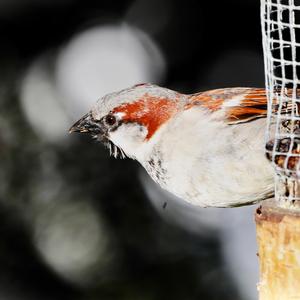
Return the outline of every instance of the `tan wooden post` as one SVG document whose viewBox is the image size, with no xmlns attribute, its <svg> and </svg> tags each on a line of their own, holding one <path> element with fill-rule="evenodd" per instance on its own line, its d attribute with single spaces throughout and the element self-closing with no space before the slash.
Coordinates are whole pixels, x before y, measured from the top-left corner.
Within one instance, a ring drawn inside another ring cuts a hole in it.
<svg viewBox="0 0 300 300">
<path fill-rule="evenodd" d="M 257 209 L 255 216 L 257 231 L 258 253 L 260 264 L 260 281 L 258 285 L 259 297 L 260 300 L 293 300 L 300 299 L 300 209 L 296 207 L 291 209 L 279 206 L 277 201 L 266 201 L 262 206 Z"/>
</svg>

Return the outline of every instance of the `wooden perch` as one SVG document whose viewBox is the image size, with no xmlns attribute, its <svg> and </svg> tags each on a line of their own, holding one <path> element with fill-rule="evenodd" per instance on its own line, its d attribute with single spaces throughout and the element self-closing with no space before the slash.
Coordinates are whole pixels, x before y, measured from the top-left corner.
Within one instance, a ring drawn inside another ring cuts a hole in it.
<svg viewBox="0 0 300 300">
<path fill-rule="evenodd" d="M 260 263 L 260 282 L 258 286 L 260 300 L 291 300 L 300 299 L 300 209 L 296 207 L 288 209 L 278 206 L 278 202 L 274 201 L 266 201 L 261 207 L 257 209 L 255 217 L 257 229 L 258 252 Z"/>
</svg>

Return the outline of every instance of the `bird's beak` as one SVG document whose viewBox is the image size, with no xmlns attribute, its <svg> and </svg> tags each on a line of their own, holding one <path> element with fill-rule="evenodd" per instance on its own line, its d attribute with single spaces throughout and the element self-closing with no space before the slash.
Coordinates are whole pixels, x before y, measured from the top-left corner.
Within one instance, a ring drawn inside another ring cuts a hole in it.
<svg viewBox="0 0 300 300">
<path fill-rule="evenodd" d="M 90 122 L 90 113 L 89 113 L 85 115 L 76 122 L 73 125 L 69 130 L 69 133 L 78 132 L 83 133 L 87 133 L 89 132 L 88 127 L 90 126 L 88 126 Z"/>
<path fill-rule="evenodd" d="M 82 133 L 88 133 L 94 135 L 102 134 L 104 132 L 103 131 L 100 124 L 94 121 L 93 117 L 92 117 L 91 113 L 88 113 L 81 118 L 69 129 L 69 133 L 77 132 Z"/>
</svg>

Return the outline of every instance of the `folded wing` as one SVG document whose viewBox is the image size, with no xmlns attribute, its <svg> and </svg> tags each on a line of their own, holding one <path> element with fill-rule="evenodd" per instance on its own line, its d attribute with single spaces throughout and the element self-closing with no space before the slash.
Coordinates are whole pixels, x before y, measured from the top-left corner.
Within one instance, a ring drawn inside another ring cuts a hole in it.
<svg viewBox="0 0 300 300">
<path fill-rule="evenodd" d="M 259 88 L 226 88 L 224 89 L 217 89 L 195 94 L 189 96 L 189 102 L 187 106 L 187 109 L 197 105 L 207 108 L 210 112 L 223 112 L 225 121 L 229 124 L 234 124 L 247 122 L 259 118 L 267 117 L 267 98 L 265 89 Z"/>
</svg>

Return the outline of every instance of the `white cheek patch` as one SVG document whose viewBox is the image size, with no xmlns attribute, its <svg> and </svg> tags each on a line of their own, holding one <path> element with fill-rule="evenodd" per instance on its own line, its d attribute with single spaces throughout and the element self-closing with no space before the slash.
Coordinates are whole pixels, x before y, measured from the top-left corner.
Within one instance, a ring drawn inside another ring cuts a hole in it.
<svg viewBox="0 0 300 300">
<path fill-rule="evenodd" d="M 144 126 L 134 123 L 126 123 L 121 125 L 116 130 L 109 133 L 110 139 L 113 143 L 124 151 L 127 156 L 135 158 L 138 157 L 138 152 L 142 147 L 146 138 L 148 131 Z"/>
</svg>

